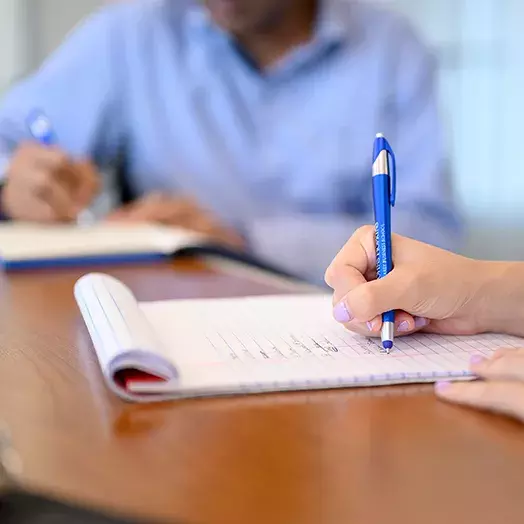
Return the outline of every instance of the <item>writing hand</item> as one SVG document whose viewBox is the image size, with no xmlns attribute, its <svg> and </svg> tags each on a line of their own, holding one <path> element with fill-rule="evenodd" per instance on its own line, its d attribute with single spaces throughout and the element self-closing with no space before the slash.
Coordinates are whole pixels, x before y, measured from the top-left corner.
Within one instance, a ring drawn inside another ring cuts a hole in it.
<svg viewBox="0 0 524 524">
<path fill-rule="evenodd" d="M 470 334 L 480 332 L 488 325 L 483 310 L 484 299 L 482 289 L 489 272 L 484 262 L 472 260 L 411 239 L 393 235 L 393 271 L 383 279 L 376 280 L 375 229 L 370 226 L 359 229 L 336 257 L 326 272 L 326 281 L 334 291 L 334 316 L 349 329 L 365 335 L 378 335 L 382 324 L 381 313 L 390 310 L 397 310 L 396 329 L 398 337 L 423 329 L 435 333 Z"/>
<path fill-rule="evenodd" d="M 239 249 L 244 248 L 244 241 L 239 234 L 221 224 L 207 211 L 203 209 L 191 198 L 176 196 L 171 196 L 159 193 L 153 193 L 118 210 L 110 216 L 108 220 L 124 222 L 148 222 L 184 228 L 204 235 L 209 239 L 220 244 Z"/>
<path fill-rule="evenodd" d="M 2 190 L 0 206 L 3 212 L 12 219 L 43 222 L 61 222 L 75 220 L 79 212 L 88 206 L 98 191 L 100 184 L 99 176 L 94 166 L 89 162 L 75 162 L 57 147 L 50 147 L 32 143 L 24 143 L 17 149 L 10 163 L 5 184 Z"/>
</svg>

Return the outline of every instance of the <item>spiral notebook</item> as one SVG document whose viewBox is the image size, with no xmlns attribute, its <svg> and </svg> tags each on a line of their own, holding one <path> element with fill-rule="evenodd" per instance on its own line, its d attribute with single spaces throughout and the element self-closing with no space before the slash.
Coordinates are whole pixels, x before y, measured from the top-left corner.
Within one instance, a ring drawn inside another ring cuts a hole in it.
<svg viewBox="0 0 524 524">
<path fill-rule="evenodd" d="M 471 354 L 488 354 L 499 347 L 523 347 L 523 339 L 493 334 L 470 337 L 426 335 L 422 334 L 396 340 L 394 351 L 384 355 L 378 341 L 352 334 L 332 319 L 331 297 L 323 293 L 314 294 L 215 299 L 195 299 L 140 303 L 122 282 L 103 274 L 88 274 L 80 279 L 75 286 L 75 297 L 88 330 L 104 377 L 110 389 L 124 399 L 142 402 L 189 397 L 239 394 L 291 390 L 316 389 L 428 382 L 444 379 L 464 380 L 473 378 L 467 368 Z"/>
</svg>

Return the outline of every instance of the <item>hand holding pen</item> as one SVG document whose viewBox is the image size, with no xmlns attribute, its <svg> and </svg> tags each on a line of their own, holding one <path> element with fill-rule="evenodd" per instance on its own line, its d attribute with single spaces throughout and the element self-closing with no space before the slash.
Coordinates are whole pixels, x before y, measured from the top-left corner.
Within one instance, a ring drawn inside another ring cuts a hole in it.
<svg viewBox="0 0 524 524">
<path fill-rule="evenodd" d="M 54 133 L 47 118 L 41 114 L 32 115 L 26 124 L 34 140 L 20 144 L 10 161 L 6 180 L 1 195 L 1 206 L 2 212 L 13 219 L 43 222 L 69 222 L 82 220 L 84 210 L 89 206 L 99 190 L 100 178 L 96 169 L 90 162 L 74 160 L 64 153 L 56 144 Z"/>
</svg>

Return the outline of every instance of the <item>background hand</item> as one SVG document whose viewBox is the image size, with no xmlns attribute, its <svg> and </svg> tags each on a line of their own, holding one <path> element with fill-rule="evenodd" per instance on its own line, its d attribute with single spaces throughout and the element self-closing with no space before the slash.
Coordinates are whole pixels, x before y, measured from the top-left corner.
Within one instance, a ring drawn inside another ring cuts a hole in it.
<svg viewBox="0 0 524 524">
<path fill-rule="evenodd" d="M 326 273 L 326 281 L 334 291 L 334 316 L 349 329 L 366 335 L 378 334 L 382 325 L 381 314 L 389 310 L 397 310 L 396 321 L 397 335 L 401 336 L 421 329 L 436 333 L 470 334 L 483 330 L 482 315 L 484 264 L 408 238 L 393 235 L 393 254 L 394 270 L 386 277 L 376 281 L 375 231 L 373 227 L 368 226 L 358 230 L 335 258 Z"/>
<path fill-rule="evenodd" d="M 99 176 L 94 166 L 89 162 L 75 162 L 57 147 L 46 147 L 32 143 L 24 143 L 18 148 L 11 161 L 4 186 L 2 190 L 0 206 L 4 214 L 14 219 L 32 221 L 51 222 L 70 221 L 75 220 L 79 212 L 88 206 L 99 190 L 100 182 Z"/>
<path fill-rule="evenodd" d="M 165 195 L 160 193 L 153 193 L 124 207 L 109 216 L 109 220 L 128 222 L 150 222 L 183 228 L 203 234 L 212 241 L 238 249 L 242 249 L 245 244 L 241 236 L 233 230 L 225 227 L 221 224 L 208 212 L 204 210 L 191 198 Z"/>
<path fill-rule="evenodd" d="M 524 349 L 504 349 L 496 352 L 490 360 L 480 356 L 473 356 L 471 367 L 473 372 L 484 380 L 471 382 L 441 383 L 436 385 L 437 396 L 449 401 L 482 409 L 513 416 L 524 422 Z"/>
</svg>

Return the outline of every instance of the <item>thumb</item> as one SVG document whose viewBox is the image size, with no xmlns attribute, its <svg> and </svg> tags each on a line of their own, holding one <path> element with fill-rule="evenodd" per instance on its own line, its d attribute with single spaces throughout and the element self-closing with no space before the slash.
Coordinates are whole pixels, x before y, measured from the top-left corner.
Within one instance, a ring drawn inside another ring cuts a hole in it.
<svg viewBox="0 0 524 524">
<path fill-rule="evenodd" d="M 76 178 L 77 200 L 81 206 L 85 206 L 89 205 L 93 199 L 100 190 L 101 186 L 101 179 L 94 165 L 89 161 L 82 161 L 77 163 L 74 170 Z"/>
<path fill-rule="evenodd" d="M 359 322 L 368 322 L 385 312 L 392 310 L 403 310 L 408 311 L 413 308 L 408 307 L 410 289 L 402 275 L 401 271 L 394 270 L 384 278 L 364 283 L 357 286 L 344 296 L 335 308 L 339 309 L 344 309 L 351 320 L 355 320 Z"/>
</svg>

